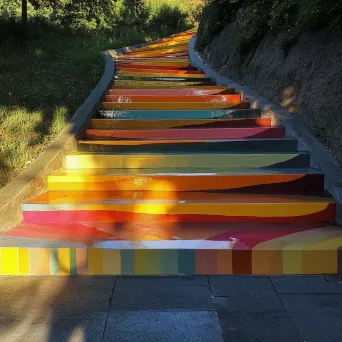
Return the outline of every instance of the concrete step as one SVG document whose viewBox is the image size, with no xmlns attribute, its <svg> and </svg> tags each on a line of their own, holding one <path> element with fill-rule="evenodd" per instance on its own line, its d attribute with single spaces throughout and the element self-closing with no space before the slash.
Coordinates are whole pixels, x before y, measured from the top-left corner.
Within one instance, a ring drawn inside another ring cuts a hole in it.
<svg viewBox="0 0 342 342">
<path fill-rule="evenodd" d="M 236 119 L 261 118 L 261 110 L 257 109 L 227 109 L 223 110 L 184 110 L 180 111 L 174 110 L 154 111 L 148 110 L 142 111 L 144 110 L 99 110 L 97 115 L 101 118 L 113 119 L 140 120 L 175 120 L 186 119 L 190 120 L 215 119 L 225 118 Z"/>
<path fill-rule="evenodd" d="M 201 72 L 197 70 L 174 70 L 152 69 L 143 69 L 139 68 L 135 69 L 128 69 L 116 68 L 116 75 L 119 76 L 146 76 L 150 75 L 157 76 L 167 76 L 169 75 L 178 77 L 178 76 L 182 77 L 183 76 L 181 75 L 198 77 L 199 76 L 203 77 L 206 75 Z"/>
<path fill-rule="evenodd" d="M 146 102 L 154 103 L 152 102 L 182 102 L 180 103 L 189 102 L 195 102 L 193 103 L 202 102 L 214 102 L 241 103 L 241 96 L 238 94 L 216 95 L 195 95 L 179 96 L 181 95 L 173 96 L 167 96 L 157 95 L 151 95 L 105 95 L 105 102 L 133 103 Z"/>
<path fill-rule="evenodd" d="M 342 268 L 339 248 L 342 244 L 342 231 L 340 227 L 319 223 L 171 223 L 160 222 L 156 223 L 139 222 L 121 224 L 99 223 L 88 224 L 83 223 L 71 224 L 22 224 L 0 236 L 1 269 L 0 275 L 166 275 L 191 275 L 200 274 L 209 275 L 248 274 L 261 275 L 304 274 L 339 274 Z"/>
<path fill-rule="evenodd" d="M 89 129 L 85 130 L 85 135 L 86 139 L 93 140 L 131 139 L 146 139 L 150 140 L 154 139 L 161 140 L 179 139 L 184 140 L 192 140 L 197 139 L 201 140 L 214 139 L 218 140 L 225 139 L 223 140 L 232 139 L 257 139 L 280 138 L 285 138 L 285 127 L 252 127 L 250 128 L 213 128 L 169 129 L 153 129 L 145 130 L 139 129 L 127 130 L 105 130 Z"/>
<path fill-rule="evenodd" d="M 236 119 L 232 118 L 214 119 L 159 119 L 151 120 L 144 119 L 146 120 L 137 119 L 139 120 L 127 119 L 92 119 L 90 123 L 92 129 L 112 130 L 125 129 L 131 130 L 136 129 L 136 130 L 155 129 L 171 129 L 169 128 L 184 129 L 209 128 L 256 128 L 261 127 L 270 128 L 271 124 L 271 118 L 256 118 Z"/>
<path fill-rule="evenodd" d="M 67 223 L 90 222 L 138 222 L 142 221 L 151 222 L 298 222 L 334 222 L 336 206 L 335 202 L 329 197 L 317 196 L 265 194 L 245 194 L 227 193 L 154 191 L 50 191 L 23 204 L 24 223 Z"/>
<path fill-rule="evenodd" d="M 198 82 L 194 81 L 182 82 L 155 81 L 149 81 L 143 80 L 145 81 L 131 80 L 116 80 L 111 87 L 113 89 L 139 89 L 146 88 L 153 89 L 164 88 L 162 89 L 169 88 L 178 88 L 201 87 L 201 89 L 205 89 L 204 87 L 210 87 L 210 90 L 214 86 L 216 86 L 216 83 L 208 81 L 206 82 Z"/>
<path fill-rule="evenodd" d="M 227 102 L 222 101 L 220 102 L 157 102 L 140 102 L 130 103 L 120 102 L 122 103 L 114 102 L 102 102 L 102 108 L 108 110 L 171 110 L 195 110 L 222 109 L 228 109 L 232 108 L 241 109 L 250 109 L 250 103 L 245 101 L 241 101 Z"/>
<path fill-rule="evenodd" d="M 324 175 L 312 169 L 223 169 L 214 172 L 205 168 L 188 170 L 184 168 L 174 169 L 160 168 L 151 170 L 145 169 L 96 169 L 64 170 L 48 176 L 48 186 L 50 191 L 60 190 L 65 191 L 71 190 L 94 191 L 118 191 L 122 190 L 129 191 L 169 191 L 173 192 L 184 191 L 210 191 L 233 192 L 258 193 L 318 194 L 324 194 Z"/>
<path fill-rule="evenodd" d="M 286 153 L 211 153 L 151 153 L 145 154 L 141 153 L 123 154 L 113 154 L 97 153 L 77 152 L 66 156 L 66 160 L 65 165 L 66 169 L 85 169 L 108 168 L 128 168 L 139 169 L 144 168 L 153 169 L 162 167 L 177 168 L 196 168 L 201 167 L 210 169 L 215 171 L 220 168 L 263 168 L 267 167 L 278 168 L 309 168 L 310 155 L 302 152 Z"/>
<path fill-rule="evenodd" d="M 128 153 L 155 152 L 155 153 L 174 152 L 233 152 L 296 152 L 298 143 L 296 139 L 286 138 L 288 139 L 255 139 L 233 140 L 146 140 L 137 140 L 133 141 L 129 140 L 110 140 L 106 141 L 102 140 L 96 141 L 78 141 L 78 151 L 100 152 Z"/>
<path fill-rule="evenodd" d="M 122 77 L 155 77 L 161 77 L 190 78 L 203 78 L 206 76 L 202 73 L 198 72 L 176 71 L 162 71 L 153 69 L 151 70 L 147 69 L 145 72 L 145 70 L 133 71 L 116 71 L 116 75 L 119 79 Z"/>
<path fill-rule="evenodd" d="M 158 81 L 160 82 L 144 81 L 118 81 L 111 85 L 111 89 L 176 89 L 193 88 L 197 88 L 201 90 L 204 89 L 212 89 L 217 85 L 213 82 L 164 82 Z"/>
<path fill-rule="evenodd" d="M 114 80 L 116 84 L 117 81 L 125 81 L 123 80 L 130 81 L 152 81 L 183 82 L 211 82 L 210 78 L 202 77 L 188 77 L 190 76 L 184 77 L 186 76 L 180 77 L 175 77 L 167 76 L 163 77 L 153 76 L 143 76 L 139 75 L 141 76 L 114 76 Z"/>
<path fill-rule="evenodd" d="M 187 88 L 181 89 L 109 89 L 108 94 L 111 95 L 125 95 L 130 96 L 134 95 L 165 96 L 191 96 L 210 95 L 231 94 L 235 94 L 235 88 L 219 87 L 217 86 L 210 89 Z"/>
<path fill-rule="evenodd" d="M 136 64 L 124 63 L 116 62 L 115 65 L 116 70 L 164 70 L 169 71 L 167 70 L 192 71 L 198 71 L 197 69 L 189 65 L 189 66 L 160 65 L 156 65 L 150 64 L 151 65 L 145 64 Z"/>
</svg>

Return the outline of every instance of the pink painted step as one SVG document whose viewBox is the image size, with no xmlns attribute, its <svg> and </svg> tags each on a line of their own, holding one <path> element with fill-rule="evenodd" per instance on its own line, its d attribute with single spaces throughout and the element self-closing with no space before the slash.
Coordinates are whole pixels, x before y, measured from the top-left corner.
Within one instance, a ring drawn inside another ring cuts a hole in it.
<svg viewBox="0 0 342 342">
<path fill-rule="evenodd" d="M 189 129 L 160 129 L 152 130 L 154 129 L 146 130 L 108 130 L 90 129 L 86 130 L 86 138 L 92 140 L 130 139 L 185 139 L 183 140 L 192 139 L 199 139 L 203 140 L 208 139 L 212 139 L 216 140 L 223 139 L 249 139 L 272 138 L 285 138 L 285 127 L 254 127 L 252 128 L 221 128 Z"/>
</svg>

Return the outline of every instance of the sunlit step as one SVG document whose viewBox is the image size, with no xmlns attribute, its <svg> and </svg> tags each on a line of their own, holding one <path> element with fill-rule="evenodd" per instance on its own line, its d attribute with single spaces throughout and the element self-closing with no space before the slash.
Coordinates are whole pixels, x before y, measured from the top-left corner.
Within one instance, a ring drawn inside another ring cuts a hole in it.
<svg viewBox="0 0 342 342">
<path fill-rule="evenodd" d="M 132 168 L 136 169 L 147 168 L 151 169 L 163 167 L 176 168 L 191 168 L 205 167 L 211 170 L 217 170 L 217 168 L 263 168 L 267 167 L 284 168 L 309 168 L 310 154 L 300 152 L 294 153 L 194 153 L 153 153 L 145 154 L 141 153 L 123 154 L 87 153 L 78 152 L 66 156 L 65 165 L 66 169 L 84 169 L 107 168 Z"/>
<path fill-rule="evenodd" d="M 94 169 L 68 170 L 60 171 L 48 176 L 48 187 L 50 191 L 62 190 L 67 191 L 75 190 L 92 191 L 118 191 L 122 190 L 131 191 L 141 190 L 148 191 L 169 191 L 173 192 L 184 191 L 214 191 L 260 193 L 313 193 L 322 194 L 324 190 L 324 175 L 312 169 L 248 169 L 244 170 L 238 169 L 221 169 L 215 171 L 206 168 L 200 169 L 190 169 L 182 168 L 176 169 L 160 168 L 151 170 L 145 169 Z"/>
<path fill-rule="evenodd" d="M 167 192 L 153 191 L 102 191 L 96 192 L 84 191 L 54 191 L 46 193 L 31 200 L 23 205 L 24 222 L 39 223 L 118 222 L 146 221 L 151 222 L 275 222 L 334 222 L 336 205 L 332 199 L 327 197 L 293 195 L 263 194 L 250 194 L 195 192 Z"/>
</svg>

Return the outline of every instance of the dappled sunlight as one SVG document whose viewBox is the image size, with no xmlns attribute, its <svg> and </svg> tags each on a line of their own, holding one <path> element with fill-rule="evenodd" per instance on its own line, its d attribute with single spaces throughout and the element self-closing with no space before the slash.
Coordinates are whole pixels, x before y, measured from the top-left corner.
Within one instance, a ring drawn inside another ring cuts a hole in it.
<svg viewBox="0 0 342 342">
<path fill-rule="evenodd" d="M 286 87 L 283 91 L 283 95 L 282 100 L 280 104 L 283 108 L 284 107 L 292 114 L 296 113 L 299 109 L 297 102 L 296 104 L 297 99 L 296 88 L 294 87 Z"/>
</svg>

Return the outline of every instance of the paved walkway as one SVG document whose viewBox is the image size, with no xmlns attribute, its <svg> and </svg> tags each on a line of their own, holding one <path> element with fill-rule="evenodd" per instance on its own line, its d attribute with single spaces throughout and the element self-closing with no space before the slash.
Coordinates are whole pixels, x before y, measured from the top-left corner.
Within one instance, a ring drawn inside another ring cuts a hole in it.
<svg viewBox="0 0 342 342">
<path fill-rule="evenodd" d="M 209 341 L 342 341 L 342 278 L 318 276 L 306 277 L 199 276 L 191 277 L 132 278 L 120 277 L 55 277 L 0 278 L 0 341 L 36 341 L 113 341 L 117 342 L 126 341 Z"/>
</svg>

